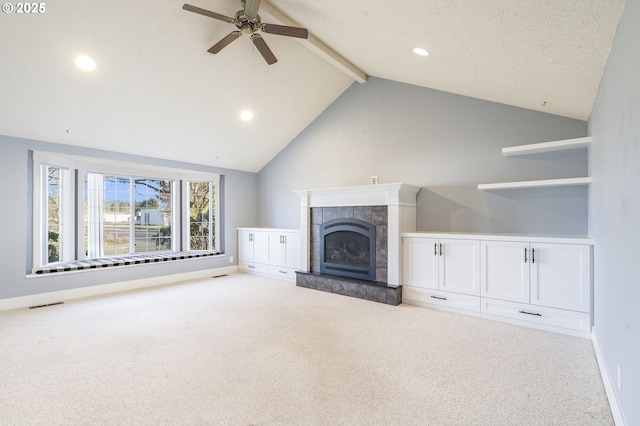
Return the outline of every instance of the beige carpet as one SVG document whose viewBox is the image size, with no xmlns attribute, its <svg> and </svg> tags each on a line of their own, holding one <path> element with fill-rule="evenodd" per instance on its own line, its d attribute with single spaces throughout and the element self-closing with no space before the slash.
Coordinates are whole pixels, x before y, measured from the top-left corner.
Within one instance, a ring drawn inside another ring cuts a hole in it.
<svg viewBox="0 0 640 426">
<path fill-rule="evenodd" d="M 242 274 L 76 301 L 46 308 L 17 310 L 0 313 L 0 425 L 318 425 L 613 425 L 591 341 L 407 305 L 395 307 L 297 287 L 291 283 Z"/>
</svg>

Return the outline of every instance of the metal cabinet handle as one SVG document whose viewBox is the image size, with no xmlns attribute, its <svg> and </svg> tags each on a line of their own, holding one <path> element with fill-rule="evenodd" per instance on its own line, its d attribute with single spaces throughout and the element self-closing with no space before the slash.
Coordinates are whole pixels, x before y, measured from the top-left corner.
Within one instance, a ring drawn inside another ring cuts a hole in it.
<svg viewBox="0 0 640 426">
<path fill-rule="evenodd" d="M 527 248 L 524 248 L 524 263 L 527 263 L 528 262 L 527 255 Z"/>
<path fill-rule="evenodd" d="M 441 257 L 443 254 L 443 245 L 441 242 L 439 245 L 439 250 L 440 248 L 439 252 L 441 253 L 439 253 Z"/>
<path fill-rule="evenodd" d="M 535 250 L 533 247 L 531 250 L 532 254 L 531 252 L 531 263 L 535 263 Z"/>
<path fill-rule="evenodd" d="M 519 313 L 524 314 L 535 316 L 539 316 L 541 317 L 543 316 L 539 313 L 534 313 L 521 310 L 520 312 L 519 310 Z"/>
<path fill-rule="evenodd" d="M 251 269 L 255 269 L 255 266 L 249 265 L 246 266 Z"/>
<path fill-rule="evenodd" d="M 440 300 L 445 300 L 445 301 L 447 300 L 446 297 L 433 296 L 433 295 L 429 297 Z"/>
<path fill-rule="evenodd" d="M 438 255 L 437 250 L 437 243 L 434 243 L 434 256 L 437 256 Z"/>
</svg>

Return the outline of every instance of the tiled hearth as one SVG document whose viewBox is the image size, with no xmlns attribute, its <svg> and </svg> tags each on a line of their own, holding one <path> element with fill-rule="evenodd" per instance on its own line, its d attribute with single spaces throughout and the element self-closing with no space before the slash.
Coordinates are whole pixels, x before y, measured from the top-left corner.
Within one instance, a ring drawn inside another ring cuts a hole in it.
<svg viewBox="0 0 640 426">
<path fill-rule="evenodd" d="M 313 273 L 296 272 L 296 286 L 314 289 L 343 295 L 387 304 L 396 306 L 402 302 L 402 286 L 390 287 L 386 283 L 366 281 L 329 275 L 324 275 Z"/>
</svg>

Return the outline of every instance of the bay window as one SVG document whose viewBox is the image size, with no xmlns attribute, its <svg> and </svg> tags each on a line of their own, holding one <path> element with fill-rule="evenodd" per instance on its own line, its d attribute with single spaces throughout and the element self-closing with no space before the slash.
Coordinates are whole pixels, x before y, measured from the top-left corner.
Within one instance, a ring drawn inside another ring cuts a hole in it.
<svg viewBox="0 0 640 426">
<path fill-rule="evenodd" d="M 98 159 L 34 153 L 34 213 L 33 270 L 58 262 L 68 262 L 143 254 L 183 251 L 199 251 L 218 252 L 219 220 L 219 201 L 216 194 L 220 176 L 212 173 L 195 173 L 180 169 L 172 169 L 117 162 L 103 163 Z"/>
</svg>

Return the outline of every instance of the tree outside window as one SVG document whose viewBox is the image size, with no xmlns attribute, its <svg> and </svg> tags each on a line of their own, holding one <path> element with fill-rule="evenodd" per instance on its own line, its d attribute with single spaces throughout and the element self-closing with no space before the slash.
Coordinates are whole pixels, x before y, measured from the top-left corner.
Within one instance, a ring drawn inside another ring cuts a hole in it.
<svg viewBox="0 0 640 426">
<path fill-rule="evenodd" d="M 172 250 L 173 238 L 171 225 L 173 212 L 172 191 L 173 181 L 169 180 L 145 178 L 122 175 L 106 175 L 95 173 L 87 173 L 85 177 L 85 212 L 86 234 L 85 245 L 88 258 L 93 258 Z"/>
<path fill-rule="evenodd" d="M 61 260 L 62 238 L 62 225 L 63 183 L 63 170 L 57 167 L 49 166 L 44 166 L 44 174 L 46 178 L 46 228 L 48 237 L 47 240 L 47 255 L 48 263 L 57 262 Z"/>
<path fill-rule="evenodd" d="M 189 203 L 189 210 L 190 214 L 189 221 L 189 238 L 188 243 L 189 245 L 188 250 L 212 250 L 215 245 L 215 218 L 214 214 L 215 196 L 215 187 L 213 181 L 188 181 Z"/>
</svg>

